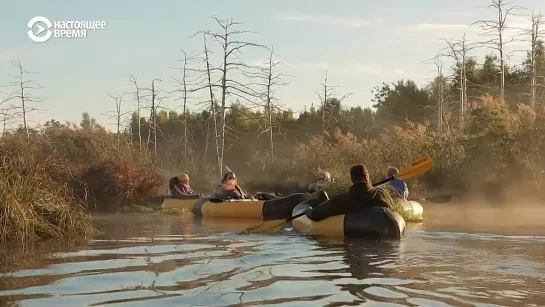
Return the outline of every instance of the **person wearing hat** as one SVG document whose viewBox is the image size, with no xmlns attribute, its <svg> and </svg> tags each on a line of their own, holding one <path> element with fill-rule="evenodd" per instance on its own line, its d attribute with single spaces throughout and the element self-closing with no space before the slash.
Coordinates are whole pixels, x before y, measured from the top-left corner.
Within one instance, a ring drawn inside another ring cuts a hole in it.
<svg viewBox="0 0 545 307">
<path fill-rule="evenodd" d="M 253 197 L 247 195 L 237 183 L 237 178 L 234 172 L 228 171 L 224 176 L 216 192 L 216 197 L 223 199 L 253 199 Z"/>
<path fill-rule="evenodd" d="M 319 178 L 318 182 L 314 183 L 310 183 L 307 189 L 310 193 L 312 193 L 325 190 L 325 189 L 331 185 L 334 181 L 331 177 L 331 174 L 328 172 L 320 169 L 318 170 Z"/>
<path fill-rule="evenodd" d="M 407 200 L 409 193 L 407 185 L 403 180 L 395 178 L 391 180 L 387 183 L 392 187 L 394 194 L 393 196 L 401 198 L 405 200 Z M 399 174 L 399 170 L 397 168 L 393 167 L 389 167 L 387 170 L 387 177 L 391 177 L 396 176 Z"/>
<path fill-rule="evenodd" d="M 169 186 L 170 196 L 176 198 L 182 198 L 185 196 L 201 195 L 194 192 L 190 185 L 190 177 L 186 174 L 181 174 L 180 176 L 172 177 L 169 181 Z"/>
<path fill-rule="evenodd" d="M 372 206 L 378 206 L 393 209 L 393 201 L 387 190 L 379 188 L 375 188 L 372 186 L 368 169 L 362 164 L 357 164 L 350 167 L 350 173 L 352 185 L 347 192 L 336 195 L 324 203 L 314 208 L 309 210 L 306 214 L 308 218 L 314 221 L 319 221 L 332 216 L 350 213 L 359 211 L 364 208 Z"/>
</svg>

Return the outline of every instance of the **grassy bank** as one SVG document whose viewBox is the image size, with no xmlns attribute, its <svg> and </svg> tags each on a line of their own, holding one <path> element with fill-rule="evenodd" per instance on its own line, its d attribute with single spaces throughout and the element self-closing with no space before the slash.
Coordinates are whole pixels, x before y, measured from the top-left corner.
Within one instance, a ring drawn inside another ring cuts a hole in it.
<svg viewBox="0 0 545 307">
<path fill-rule="evenodd" d="M 0 234 L 0 243 L 11 241 L 24 241 L 37 238 L 58 238 L 75 236 L 82 237 L 87 237 L 94 234 L 95 230 L 92 226 L 90 218 L 85 209 L 85 203 L 79 198 L 73 195 L 68 186 L 53 180 L 47 170 L 47 161 L 38 161 L 23 155 L 14 154 L 9 156 L 4 156 L 0 163 L 0 223 L 2 227 Z"/>
<path fill-rule="evenodd" d="M 88 211 L 115 212 L 127 205 L 145 202 L 146 198 L 160 194 L 164 187 L 162 178 L 149 161 L 132 159 L 131 155 L 121 155 L 108 141 L 113 135 L 104 131 L 96 132 L 71 129 L 67 127 L 57 127 L 27 136 L 20 132 L 2 137 L 0 147 L 0 222 L 3 227 L 0 237 L 0 243 L 41 239 L 74 237 L 85 238 L 96 234 Z"/>
</svg>

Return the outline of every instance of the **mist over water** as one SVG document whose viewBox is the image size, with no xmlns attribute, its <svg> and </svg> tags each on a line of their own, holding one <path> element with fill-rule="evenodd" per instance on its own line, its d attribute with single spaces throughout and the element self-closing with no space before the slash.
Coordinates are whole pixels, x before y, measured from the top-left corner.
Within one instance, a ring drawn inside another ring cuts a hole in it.
<svg viewBox="0 0 545 307">
<path fill-rule="evenodd" d="M 425 205 L 425 223 L 410 225 L 407 235 L 400 241 L 373 242 L 364 240 L 346 240 L 335 238 L 312 238 L 299 235 L 289 228 L 278 234 L 241 235 L 237 232 L 258 222 L 250 220 L 207 220 L 195 221 L 191 218 L 149 215 L 97 215 L 94 222 L 104 233 L 87 244 L 35 248 L 11 255 L 13 262 L 6 261 L 0 279 L 0 303 L 15 302 L 22 306 L 246 306 L 263 305 L 286 306 L 342 306 L 369 303 L 390 303 L 403 305 L 444 306 L 472 306 L 481 305 L 522 306 L 526 305 L 543 306 L 545 302 L 545 235 L 544 210 L 532 204 L 520 204 L 499 208 L 488 204 L 454 204 Z"/>
</svg>

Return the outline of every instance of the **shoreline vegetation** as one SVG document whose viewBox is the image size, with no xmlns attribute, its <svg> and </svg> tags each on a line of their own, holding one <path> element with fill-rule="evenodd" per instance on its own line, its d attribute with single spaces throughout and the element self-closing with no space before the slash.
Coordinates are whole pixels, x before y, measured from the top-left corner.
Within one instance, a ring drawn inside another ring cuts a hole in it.
<svg viewBox="0 0 545 307">
<path fill-rule="evenodd" d="M 0 142 L 0 220 L 3 230 L 0 234 L 0 243 L 52 238 L 89 237 L 95 233 L 89 212 L 129 212 L 153 196 L 165 195 L 167 178 L 184 173 L 190 174 L 192 187 L 199 193 L 208 193 L 217 184 L 226 165 L 237 173 L 244 189 L 251 192 L 270 191 L 286 194 L 316 180 L 316 169 L 328 170 L 336 181 L 333 194 L 349 185 L 348 169 L 353 163 L 367 164 L 374 181 L 384 178 L 388 166 L 402 167 L 419 156 L 430 155 L 436 164 L 429 173 L 408 182 L 412 198 L 446 191 L 466 200 L 477 198 L 500 205 L 523 199 L 545 200 L 545 49 L 542 37 L 528 41 L 527 56 L 521 63 L 510 65 L 497 52 L 478 59 L 475 52 L 482 46 L 463 37 L 444 41 L 451 54 L 437 59 L 438 67 L 453 64 L 450 72 L 439 69 L 435 79 L 421 87 L 409 79 L 383 84 L 374 88 L 373 108 L 347 107 L 342 103 L 347 96 L 334 92 L 326 70 L 317 103 L 299 114 L 283 107 L 273 93 L 285 84 L 282 64 L 276 60 L 273 48 L 251 42 L 248 34 L 237 34 L 244 28 L 234 20 L 211 20 L 219 32 L 201 31 L 197 37 L 204 41 L 202 53 L 194 56 L 181 53 L 183 67 L 172 72 L 173 86 L 159 79 L 143 82 L 129 75 L 127 92 L 104 97 L 112 101 L 115 131 L 107 131 L 85 111 L 79 124 L 49 120 L 41 127 L 31 127 L 27 117 L 38 110 L 42 102 L 37 81 L 30 79 L 19 60 L 11 62 L 17 75 L 0 97 L 0 107 L 6 124 Z M 244 49 L 255 48 L 267 58 L 262 65 L 252 65 L 242 62 Z M 219 48 L 212 37 L 230 39 L 234 37 L 229 51 Z M 180 98 L 182 107 L 168 107 L 167 101 Z M 500 37 L 486 41 L 492 43 Z"/>
</svg>

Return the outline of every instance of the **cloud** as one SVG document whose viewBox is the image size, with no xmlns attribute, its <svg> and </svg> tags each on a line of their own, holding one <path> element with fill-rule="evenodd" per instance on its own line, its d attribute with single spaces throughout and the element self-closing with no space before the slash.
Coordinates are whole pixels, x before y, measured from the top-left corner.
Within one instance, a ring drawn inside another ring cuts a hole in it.
<svg viewBox="0 0 545 307">
<path fill-rule="evenodd" d="M 407 73 L 406 71 L 400 68 L 395 68 L 393 71 L 394 74 L 399 75 L 406 75 Z"/>
<path fill-rule="evenodd" d="M 474 12 L 466 11 L 453 11 L 449 9 L 439 9 L 436 13 L 440 14 L 444 14 L 450 17 L 462 18 L 466 17 L 470 17 L 474 15 Z"/>
<path fill-rule="evenodd" d="M 378 65 L 372 64 L 371 65 L 365 64 L 356 64 L 352 67 L 357 71 L 355 72 L 359 73 L 375 75 L 386 75 L 387 73 L 385 70 L 385 68 Z"/>
<path fill-rule="evenodd" d="M 497 33 L 493 31 L 485 36 L 482 35 L 483 31 L 481 27 L 477 24 L 472 25 L 468 24 L 446 23 L 421 23 L 417 24 L 414 24 L 401 28 L 396 29 L 400 35 L 407 36 L 407 31 L 414 32 L 419 32 L 418 37 L 425 40 L 438 42 L 441 39 L 460 39 L 465 34 L 468 41 L 482 41 L 497 37 Z M 523 29 L 531 29 L 531 22 L 526 17 L 510 16 L 508 22 L 508 27 L 504 31 L 504 41 L 507 42 L 507 46 L 511 46 L 515 49 L 528 44 L 523 33 Z M 412 38 L 415 34 L 411 34 Z"/>
<path fill-rule="evenodd" d="M 4 49 L 0 49 L 0 60 L 4 61 L 13 59 L 30 60 L 41 60 L 48 59 L 56 55 L 55 51 L 50 50 L 43 50 L 40 48 L 36 47 L 36 49 L 24 49 L 16 48 Z"/>
<path fill-rule="evenodd" d="M 297 63 L 295 66 L 300 69 L 309 70 L 318 70 L 322 71 L 326 69 L 331 73 L 334 74 L 356 77 L 371 76 L 390 77 L 394 76 L 404 78 L 415 79 L 419 80 L 429 77 L 421 74 L 413 74 L 401 68 L 395 68 L 387 67 L 375 64 L 351 63 L 328 63 L 322 62 L 320 63 Z"/>
<path fill-rule="evenodd" d="M 299 72 L 304 71 L 318 74 L 322 74 L 327 69 L 330 74 L 345 76 L 356 77 L 376 76 L 389 78 L 392 77 L 417 80 L 427 79 L 430 76 L 412 73 L 404 69 L 396 67 L 387 67 L 375 64 L 356 63 L 358 62 L 350 63 L 312 62 L 291 62 L 288 64 L 283 60 L 277 60 L 289 65 L 289 69 L 295 69 Z M 253 65 L 260 67 L 268 67 L 267 65 L 268 59 L 263 59 L 259 58 L 249 62 Z M 297 73 L 290 70 L 289 74 Z"/>
<path fill-rule="evenodd" d="M 382 24 L 382 21 L 377 19 L 362 19 L 339 16 L 327 15 L 316 15 L 293 13 L 282 13 L 277 15 L 277 20 L 284 21 L 292 21 L 299 22 L 316 24 L 321 25 L 355 29 L 360 28 L 377 26 Z"/>
<path fill-rule="evenodd" d="M 439 24 L 423 23 L 419 23 L 421 24 L 409 25 L 408 28 L 409 30 L 414 31 L 461 31 L 465 30 L 467 31 L 471 29 L 469 25 L 463 24 Z"/>
</svg>

